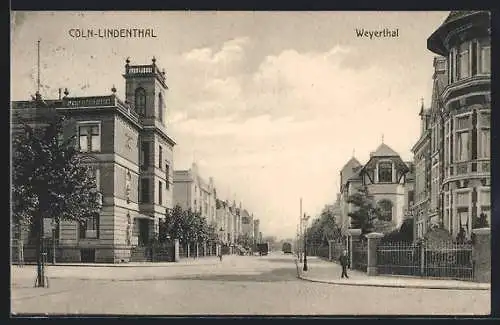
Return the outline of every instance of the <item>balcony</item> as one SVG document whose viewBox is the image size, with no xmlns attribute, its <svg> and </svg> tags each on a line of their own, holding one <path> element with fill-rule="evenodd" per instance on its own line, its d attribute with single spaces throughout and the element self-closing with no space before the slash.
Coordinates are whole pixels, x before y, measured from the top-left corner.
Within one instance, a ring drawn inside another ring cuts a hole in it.
<svg viewBox="0 0 500 325">
<path fill-rule="evenodd" d="M 442 95 L 443 100 L 445 103 L 449 100 L 453 98 L 470 92 L 469 87 L 477 87 L 478 90 L 490 91 L 491 83 L 491 74 L 479 74 L 459 80 L 447 85 L 443 90 Z"/>
<path fill-rule="evenodd" d="M 453 164 L 445 169 L 445 179 L 451 180 L 455 178 L 463 178 L 469 176 L 490 176 L 490 171 L 491 163 L 490 159 L 485 159 L 483 160 L 472 161 L 464 162 L 458 162 Z"/>
</svg>

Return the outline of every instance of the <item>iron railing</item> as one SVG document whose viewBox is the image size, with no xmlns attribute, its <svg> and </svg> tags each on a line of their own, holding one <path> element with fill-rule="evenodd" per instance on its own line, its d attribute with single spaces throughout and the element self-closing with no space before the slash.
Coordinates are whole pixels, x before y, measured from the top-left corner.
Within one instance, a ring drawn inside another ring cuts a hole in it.
<svg viewBox="0 0 500 325">
<path fill-rule="evenodd" d="M 473 280 L 473 273 L 472 244 L 461 244 L 450 242 L 446 242 L 436 243 L 432 245 L 424 242 L 419 244 L 399 242 L 399 243 L 382 244 L 377 247 L 377 268 L 379 274 L 402 275 L 438 278 L 446 278 L 464 280 Z"/>
</svg>

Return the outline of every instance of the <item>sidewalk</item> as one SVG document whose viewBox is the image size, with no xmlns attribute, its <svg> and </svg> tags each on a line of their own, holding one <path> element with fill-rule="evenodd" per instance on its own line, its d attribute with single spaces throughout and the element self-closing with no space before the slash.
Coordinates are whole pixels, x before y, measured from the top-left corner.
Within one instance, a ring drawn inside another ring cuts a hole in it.
<svg viewBox="0 0 500 325">
<path fill-rule="evenodd" d="M 47 265 L 50 266 L 65 266 L 88 267 L 162 267 L 179 266 L 202 265 L 207 265 L 216 264 L 220 262 L 218 257 L 212 256 L 205 256 L 207 257 L 189 258 L 182 258 L 177 262 L 139 262 L 117 263 L 57 263 L 53 264 L 49 262 Z M 36 263 L 27 263 L 23 266 L 31 266 L 36 265 Z M 11 265 L 12 267 L 16 267 L 20 266 L 16 263 Z M 225 259 L 229 256 L 224 256 Z"/>
<path fill-rule="evenodd" d="M 429 279 L 399 276 L 369 276 L 364 272 L 353 270 L 348 270 L 349 279 L 341 279 L 341 266 L 334 262 L 327 261 L 314 257 L 308 257 L 308 271 L 303 272 L 303 264 L 298 262 L 295 258 L 297 270 L 298 278 L 308 281 L 341 285 L 386 287 L 403 288 L 441 289 L 472 290 L 491 290 L 491 285 L 488 283 L 481 283 L 453 280 L 447 280 Z"/>
</svg>

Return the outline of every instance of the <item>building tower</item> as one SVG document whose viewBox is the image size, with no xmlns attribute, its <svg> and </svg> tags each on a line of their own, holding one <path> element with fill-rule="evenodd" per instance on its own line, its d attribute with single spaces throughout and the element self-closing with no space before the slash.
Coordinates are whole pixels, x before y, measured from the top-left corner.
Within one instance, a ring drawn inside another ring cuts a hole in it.
<svg viewBox="0 0 500 325">
<path fill-rule="evenodd" d="M 447 81 L 439 90 L 439 115 L 444 129 L 442 141 L 437 142 L 443 154 L 443 180 L 431 183 L 431 193 L 434 186 L 442 189 L 443 206 L 440 212 L 443 226 L 455 236 L 460 234 L 466 238 L 470 237 L 475 219 L 484 214 L 491 225 L 490 200 L 490 115 L 491 109 L 490 28 L 490 11 L 452 11 L 444 22 L 427 40 L 427 46 L 429 50 L 446 58 Z M 431 139 L 439 137 L 440 128 L 432 128 Z"/>
<path fill-rule="evenodd" d="M 172 177 L 173 147 L 176 143 L 167 135 L 166 124 L 166 93 L 168 89 L 165 72 L 159 70 L 155 60 L 154 56 L 150 65 L 130 65 L 130 61 L 127 57 L 124 77 L 126 81 L 126 101 L 138 115 L 143 125 L 139 135 L 140 174 L 139 181 L 139 209 L 140 213 L 137 221 L 134 226 L 143 244 L 147 243 L 158 234 L 158 225 L 159 219 L 164 217 L 167 210 L 172 208 Z"/>
</svg>

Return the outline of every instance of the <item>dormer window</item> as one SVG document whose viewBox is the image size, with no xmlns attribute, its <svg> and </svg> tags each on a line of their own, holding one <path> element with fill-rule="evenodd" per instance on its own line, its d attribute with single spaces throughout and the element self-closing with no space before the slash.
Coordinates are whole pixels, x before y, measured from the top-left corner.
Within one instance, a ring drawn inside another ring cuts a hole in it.
<svg viewBox="0 0 500 325">
<path fill-rule="evenodd" d="M 392 181 L 392 163 L 390 162 L 380 162 L 378 166 L 378 182 L 381 183 L 391 183 Z"/>
<path fill-rule="evenodd" d="M 145 115 L 146 105 L 146 93 L 144 89 L 145 88 L 140 87 L 136 89 L 135 96 L 135 106 L 137 113 L 141 115 Z"/>
</svg>

